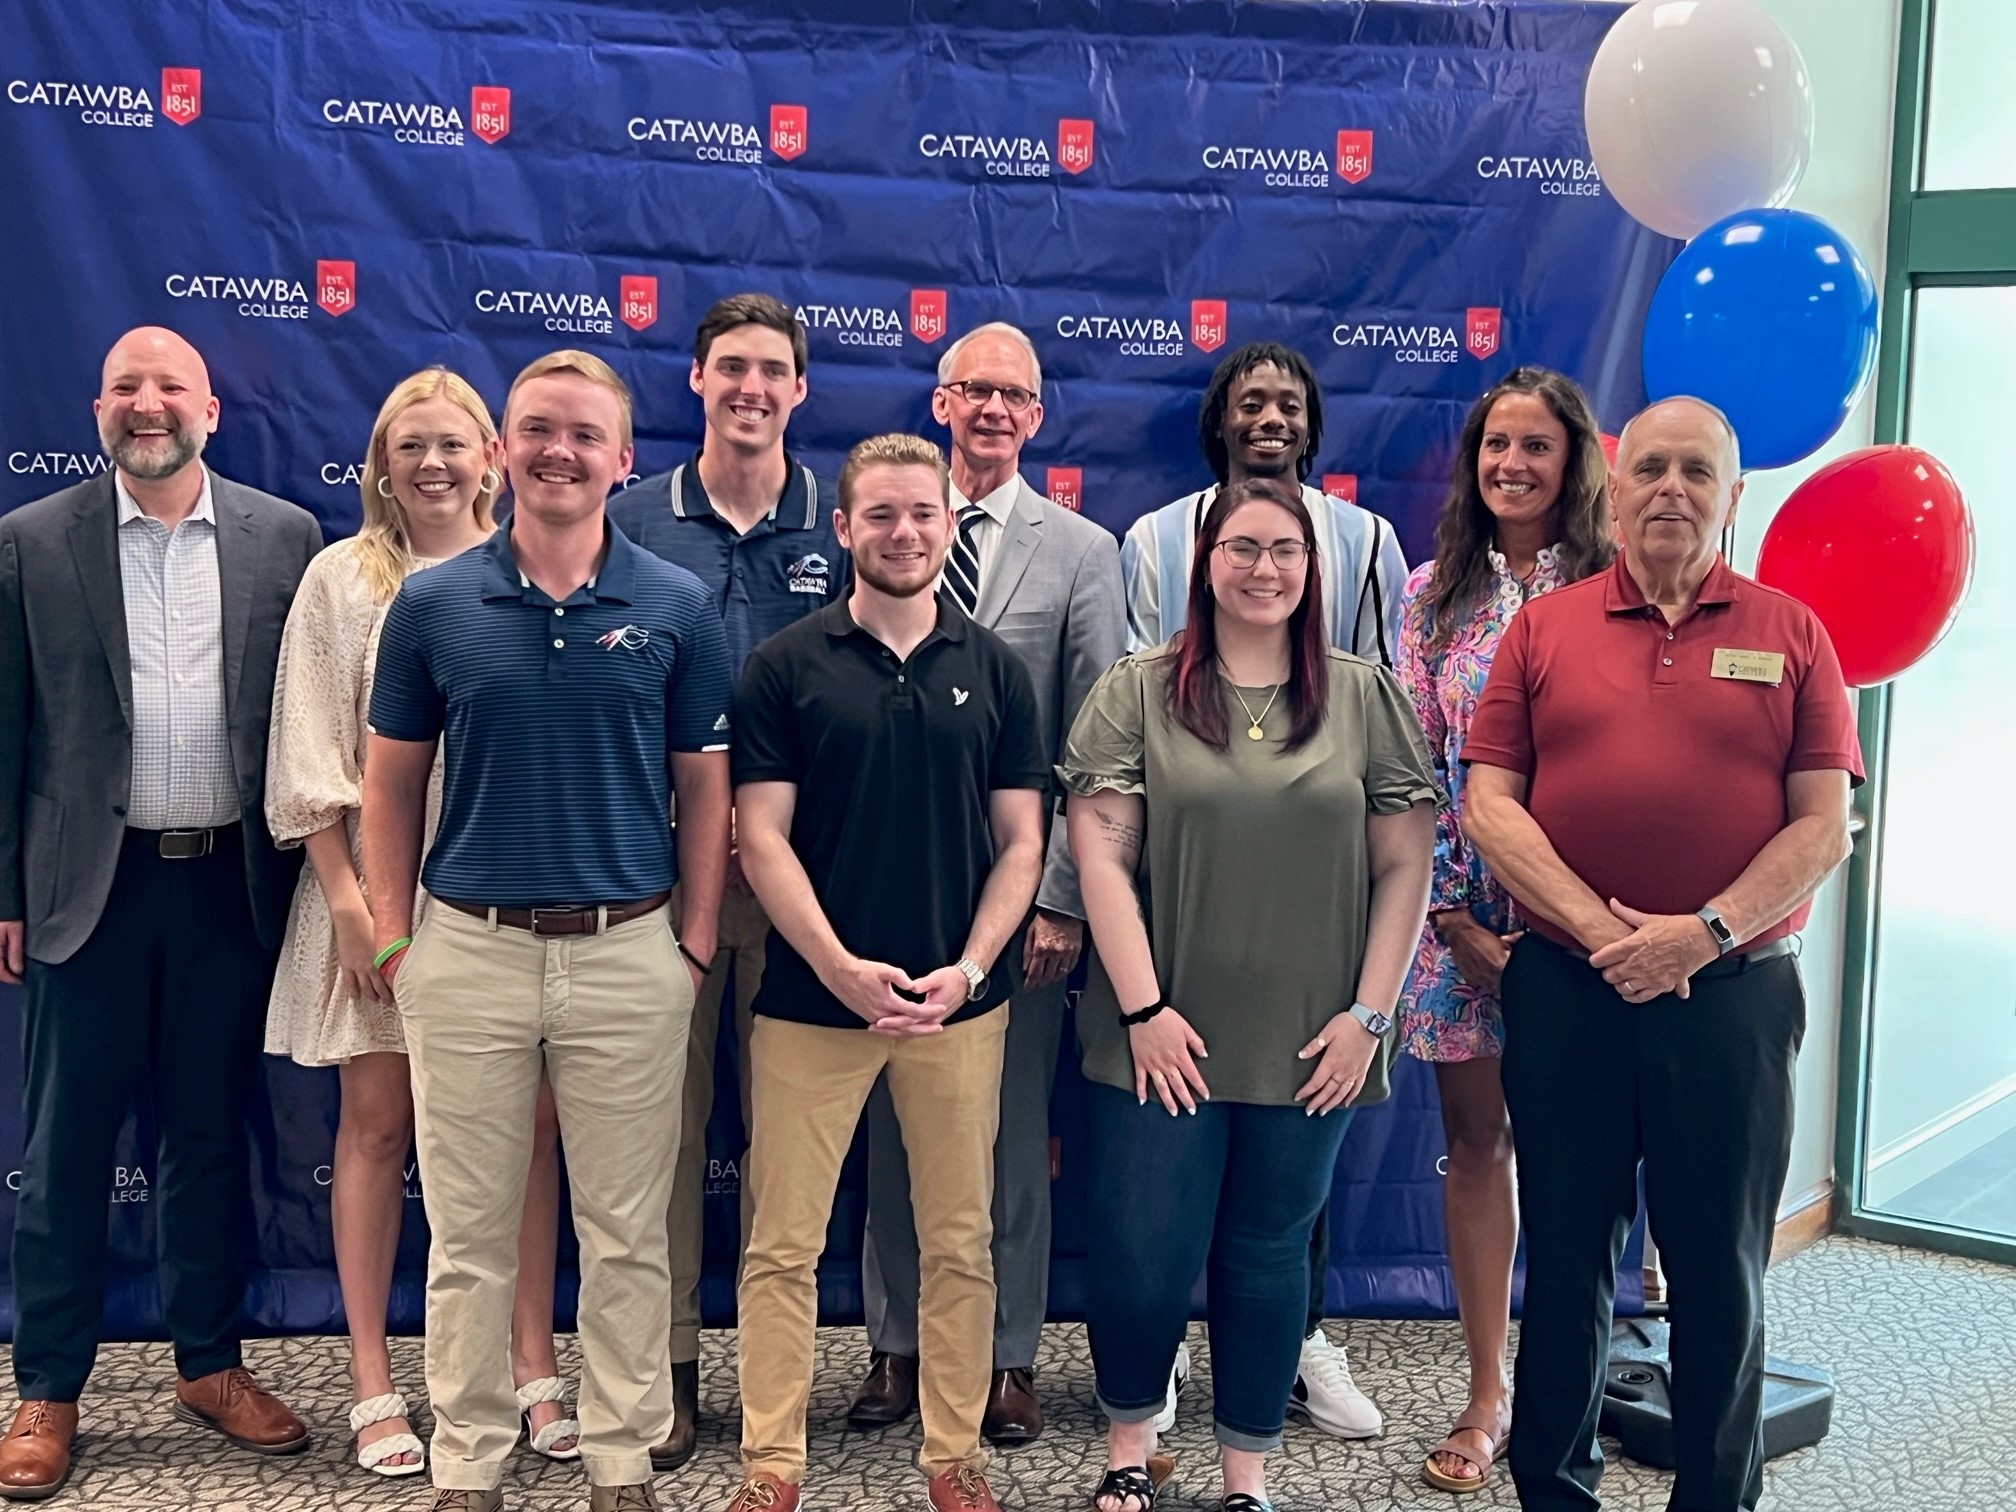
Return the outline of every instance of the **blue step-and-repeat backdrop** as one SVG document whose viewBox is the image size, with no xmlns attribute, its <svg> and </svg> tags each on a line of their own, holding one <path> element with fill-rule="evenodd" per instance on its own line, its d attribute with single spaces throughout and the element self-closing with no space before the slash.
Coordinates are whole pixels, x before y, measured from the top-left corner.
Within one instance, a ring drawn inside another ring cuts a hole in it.
<svg viewBox="0 0 2016 1512">
<path fill-rule="evenodd" d="M 771 5 L 473 0 L 24 0 L 0 40 L 0 168 L 10 231 L 0 242 L 0 510 L 102 470 L 90 408 L 102 355 L 122 329 L 148 321 L 176 327 L 207 355 L 223 415 L 208 457 L 223 473 L 305 504 L 338 536 L 357 524 L 359 460 L 379 399 L 415 367 L 446 362 L 500 407 L 512 373 L 543 350 L 580 345 L 606 357 L 636 391 L 640 476 L 690 455 L 702 420 L 686 381 L 695 321 L 716 297 L 761 288 L 792 302 L 810 331 L 810 397 L 791 424 L 791 449 L 826 471 L 863 435 L 899 428 L 927 433 L 934 366 L 951 338 L 986 320 L 1012 320 L 1032 336 L 1044 364 L 1046 422 L 1023 459 L 1032 484 L 1111 528 L 1209 481 L 1194 443 L 1197 402 L 1215 361 L 1246 340 L 1281 340 L 1307 353 L 1323 386 L 1325 430 L 1316 482 L 1387 517 L 1416 561 L 1427 551 L 1462 413 L 1480 391 L 1518 362 L 1550 364 L 1579 378 L 1613 431 L 1641 401 L 1638 331 L 1675 244 L 1636 226 L 1605 193 L 1582 136 L 1582 84 L 1613 4 L 1243 3 L 1233 0 L 809 0 Z M 1433 1076 L 1405 1061 L 1391 1102 L 1356 1121 L 1337 1174 L 1329 1299 L 1335 1311 L 1448 1314 Z M 309 1332 L 341 1327 L 327 1210 L 336 1077 L 269 1060 L 255 1155 L 263 1266 L 251 1302 L 260 1326 Z M 151 1124 L 143 1108 L 107 1180 L 115 1261 L 107 1336 L 155 1336 Z M 1053 1103 L 1060 1144 L 1053 1308 L 1076 1315 L 1085 1253 L 1082 1093 L 1067 1052 Z M 708 1318 L 730 1322 L 740 1116 L 727 1094 L 710 1129 Z M 0 990 L 0 1241 L 10 1236 L 20 1148 L 18 994 Z M 844 1181 L 821 1291 L 829 1319 L 858 1316 L 859 1161 Z M 417 1327 L 426 1236 L 414 1171 L 393 1322 Z M 1637 1305 L 1635 1264 L 1619 1300 Z"/>
</svg>

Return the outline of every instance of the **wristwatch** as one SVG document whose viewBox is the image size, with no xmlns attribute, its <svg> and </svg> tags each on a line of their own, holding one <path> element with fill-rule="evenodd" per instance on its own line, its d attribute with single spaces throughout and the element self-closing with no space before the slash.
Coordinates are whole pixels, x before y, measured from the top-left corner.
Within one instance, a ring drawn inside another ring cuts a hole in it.
<svg viewBox="0 0 2016 1512">
<path fill-rule="evenodd" d="M 1696 915 L 1707 927 L 1716 945 L 1718 957 L 1728 954 L 1737 944 L 1729 927 L 1718 912 L 1711 906 L 1698 910 Z"/>
<path fill-rule="evenodd" d="M 1354 1002 L 1347 1011 L 1349 1015 L 1357 1021 L 1375 1038 L 1383 1037 L 1393 1025 L 1393 1019 L 1388 1015 L 1382 1014 L 1361 1003 Z"/>
<path fill-rule="evenodd" d="M 985 993 L 989 975 L 969 958 L 962 957 L 955 964 L 969 982 L 968 1003 L 976 1001 Z"/>
</svg>

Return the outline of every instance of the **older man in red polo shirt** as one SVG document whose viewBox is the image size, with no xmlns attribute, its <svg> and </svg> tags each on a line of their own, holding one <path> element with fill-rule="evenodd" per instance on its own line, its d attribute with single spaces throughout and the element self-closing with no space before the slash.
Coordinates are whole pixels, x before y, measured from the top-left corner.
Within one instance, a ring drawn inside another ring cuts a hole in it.
<svg viewBox="0 0 2016 1512">
<path fill-rule="evenodd" d="M 1525 1512 L 1578 1512 L 1599 1506 L 1596 1433 L 1619 1253 L 1634 1211 L 1642 1159 L 1651 1227 L 1671 1284 L 1675 1482 L 1668 1512 L 1734 1512 L 1755 1507 L 1762 1490 L 1762 1281 L 1789 1153 L 1794 1065 L 1806 1013 L 1790 935 L 1804 924 L 1814 890 L 1848 854 L 1848 790 L 1863 777 L 1856 730 L 1841 671 L 1824 629 L 1806 607 L 1729 569 L 1717 547 L 1742 491 L 1736 436 L 1724 415 L 1702 401 L 1675 398 L 1650 407 L 1625 427 L 1610 496 L 1624 547 L 1612 570 L 1531 602 L 1512 623 L 1499 649 L 1464 751 L 1470 769 L 1464 831 L 1532 921 L 1504 972 L 1505 1088 L 1513 1123 L 1528 1264 L 1509 1461 Z"/>
</svg>

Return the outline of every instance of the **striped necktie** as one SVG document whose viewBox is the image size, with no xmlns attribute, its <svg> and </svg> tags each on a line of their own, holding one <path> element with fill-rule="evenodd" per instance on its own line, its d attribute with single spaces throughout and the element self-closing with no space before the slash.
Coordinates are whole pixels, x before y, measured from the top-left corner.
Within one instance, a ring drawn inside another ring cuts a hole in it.
<svg viewBox="0 0 2016 1512">
<path fill-rule="evenodd" d="M 985 517 L 985 511 L 977 504 L 969 503 L 959 510 L 954 540 L 948 553 L 944 575 L 944 585 L 955 601 L 970 618 L 976 613 L 981 577 L 977 534 L 979 522 Z"/>
</svg>

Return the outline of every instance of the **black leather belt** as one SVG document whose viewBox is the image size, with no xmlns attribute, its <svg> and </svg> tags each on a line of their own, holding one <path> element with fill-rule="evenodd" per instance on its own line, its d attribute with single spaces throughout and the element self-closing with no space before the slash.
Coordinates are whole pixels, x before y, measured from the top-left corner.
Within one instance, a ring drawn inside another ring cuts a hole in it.
<svg viewBox="0 0 2016 1512">
<path fill-rule="evenodd" d="M 602 907 L 598 905 L 573 905 L 527 908 L 499 908 L 495 910 L 497 923 L 542 937 L 592 935 L 645 915 L 664 906 L 670 899 L 669 889 L 641 900 Z M 489 906 L 447 899 L 438 899 L 445 905 L 467 915 L 488 921 L 492 911 Z"/>
<path fill-rule="evenodd" d="M 1695 971 L 1690 979 L 1716 978 L 1740 974 L 1753 967 L 1796 952 L 1797 942 L 1794 936 L 1785 936 L 1749 951 L 1725 956 Z M 1562 946 L 1535 932 L 1530 938 L 1585 965 L 1589 962 L 1587 953 Z"/>
<path fill-rule="evenodd" d="M 219 835 L 236 826 L 197 829 L 187 828 L 137 832 L 152 837 L 159 858 L 175 860 L 199 859 L 215 852 Z"/>
</svg>

